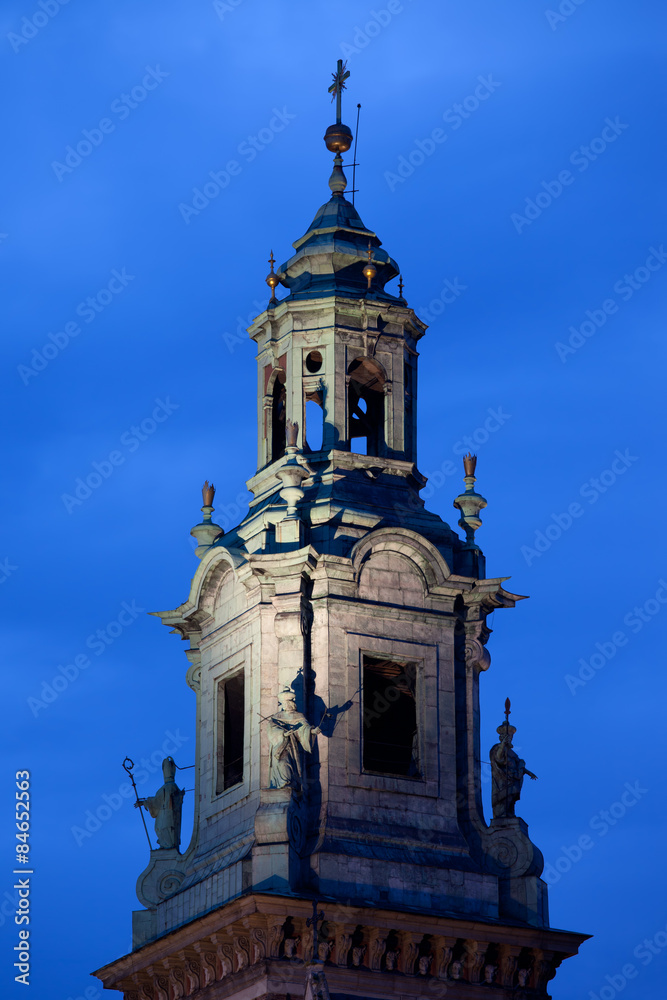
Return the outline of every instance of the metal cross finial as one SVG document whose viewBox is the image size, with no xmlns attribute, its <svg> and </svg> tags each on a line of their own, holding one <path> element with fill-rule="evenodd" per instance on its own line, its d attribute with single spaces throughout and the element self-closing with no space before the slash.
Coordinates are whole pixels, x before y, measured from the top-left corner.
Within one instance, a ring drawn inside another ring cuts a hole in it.
<svg viewBox="0 0 667 1000">
<path fill-rule="evenodd" d="M 315 898 L 313 901 L 313 916 L 306 919 L 307 926 L 313 926 L 313 960 L 317 960 L 318 954 L 318 929 L 317 924 L 324 919 L 324 914 L 322 910 L 318 911 L 318 902 Z"/>
<path fill-rule="evenodd" d="M 336 124 L 341 124 L 341 98 L 342 90 L 346 89 L 346 85 L 345 81 L 349 78 L 350 72 L 346 70 L 346 61 L 345 64 L 341 58 L 337 62 L 337 68 L 336 72 L 332 74 L 333 81 L 332 85 L 328 88 L 328 92 L 332 94 L 332 101 L 336 98 Z"/>
</svg>

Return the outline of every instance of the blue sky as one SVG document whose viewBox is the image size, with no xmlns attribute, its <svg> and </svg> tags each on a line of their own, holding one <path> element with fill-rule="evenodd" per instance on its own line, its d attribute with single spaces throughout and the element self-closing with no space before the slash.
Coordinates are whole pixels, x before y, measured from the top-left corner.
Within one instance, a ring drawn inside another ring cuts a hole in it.
<svg viewBox="0 0 667 1000">
<path fill-rule="evenodd" d="M 478 454 L 478 488 L 488 500 L 479 537 L 491 576 L 512 576 L 507 587 L 532 598 L 493 617 L 492 668 L 482 679 L 483 751 L 492 744 L 509 694 L 521 753 L 540 779 L 526 787 L 520 809 L 552 870 L 551 924 L 596 935 L 557 975 L 554 998 L 661 997 L 667 969 L 663 939 L 667 915 L 661 883 L 665 816 L 663 641 L 667 564 L 661 525 L 665 253 L 665 9 L 649 0 L 563 3 L 479 0 L 317 4 L 239 0 L 234 4 L 96 0 L 95 5 L 5 1 L 0 20 L 5 119 L 4 194 L 0 223 L 5 312 L 2 376 L 5 427 L 0 561 L 6 684 L 2 781 L 9 846 L 15 769 L 33 772 L 35 877 L 33 999 L 82 998 L 90 971 L 129 950 L 135 879 L 147 859 L 140 819 L 125 799 L 89 838 L 72 832 L 103 804 L 117 801 L 123 756 L 158 760 L 165 740 L 179 740 L 178 763 L 194 762 L 194 699 L 183 681 L 187 664 L 178 640 L 143 612 L 175 607 L 185 598 L 196 563 L 188 530 L 198 520 L 202 480 L 215 480 L 219 521 L 229 526 L 243 514 L 256 459 L 254 346 L 242 331 L 265 303 L 268 251 L 283 262 L 327 195 L 330 158 L 320 138 L 333 117 L 326 91 L 337 57 L 349 57 L 345 119 L 361 101 L 357 209 L 402 268 L 407 301 L 432 324 L 421 345 L 419 467 L 431 480 L 429 506 L 452 524 L 466 436 Z M 2 908 L 3 996 L 22 996 L 9 967 L 15 931 Z M 71 678 L 50 704 L 36 705 L 63 665 Z M 214 172 L 224 187 L 206 203 L 193 200 Z M 77 480 L 97 470 L 100 485 L 76 498 Z M 12 887 L 7 853 L 1 895 Z M 580 837 L 588 845 L 566 871 Z M 618 985 L 629 962 L 638 974 Z M 142 795 L 161 783 L 148 777 Z"/>
</svg>

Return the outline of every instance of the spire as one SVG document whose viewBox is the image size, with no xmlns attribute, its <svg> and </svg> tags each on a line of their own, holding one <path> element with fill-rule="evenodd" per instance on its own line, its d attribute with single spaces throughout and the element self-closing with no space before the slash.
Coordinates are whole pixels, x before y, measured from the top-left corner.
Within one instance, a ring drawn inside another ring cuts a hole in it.
<svg viewBox="0 0 667 1000">
<path fill-rule="evenodd" d="M 352 141 L 352 133 L 349 127 L 343 124 L 341 120 L 341 100 L 342 92 L 346 87 L 346 81 L 351 73 L 346 70 L 346 64 L 339 58 L 336 72 L 332 74 L 333 82 L 328 91 L 336 101 L 336 123 L 327 129 L 324 138 L 325 144 L 330 151 L 335 153 L 333 170 L 329 180 L 329 186 L 334 196 L 342 196 L 347 186 L 347 180 L 342 168 L 342 158 L 341 153 L 345 152 L 350 148 Z"/>
</svg>

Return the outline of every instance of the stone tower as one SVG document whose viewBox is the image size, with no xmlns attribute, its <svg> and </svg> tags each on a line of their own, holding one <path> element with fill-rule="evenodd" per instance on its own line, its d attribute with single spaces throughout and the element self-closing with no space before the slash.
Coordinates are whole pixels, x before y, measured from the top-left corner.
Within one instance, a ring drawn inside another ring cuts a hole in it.
<svg viewBox="0 0 667 1000">
<path fill-rule="evenodd" d="M 489 667 L 487 615 L 520 599 L 503 587 L 503 578 L 489 579 L 474 535 L 485 500 L 474 491 L 474 458 L 466 458 L 466 490 L 456 499 L 466 540 L 423 506 L 416 451 L 417 347 L 426 329 L 402 296 L 385 290 L 400 269 L 346 198 L 341 154 L 350 148 L 351 133 L 339 119 L 345 68 L 339 65 L 333 84 L 339 114 L 324 139 L 335 156 L 330 199 L 320 208 L 288 260 L 267 278 L 272 300 L 248 331 L 258 347 L 258 468 L 247 484 L 254 498 L 241 525 L 225 533 L 212 521 L 213 488 L 204 489 L 203 521 L 192 529 L 200 561 L 186 602 L 159 617 L 189 643 L 187 682 L 197 697 L 196 808 L 192 839 L 182 853 L 173 837 L 153 851 L 136 887 L 143 908 L 134 913 L 132 952 L 95 973 L 108 989 L 120 990 L 128 1000 L 326 997 L 544 997 L 561 960 L 576 953 L 584 935 L 550 929 L 541 855 L 514 810 L 525 768 L 512 749 L 508 715 L 494 749 L 494 819 L 484 820 L 480 783 L 479 678 Z M 279 283 L 288 292 L 279 302 L 274 294 Z"/>
</svg>

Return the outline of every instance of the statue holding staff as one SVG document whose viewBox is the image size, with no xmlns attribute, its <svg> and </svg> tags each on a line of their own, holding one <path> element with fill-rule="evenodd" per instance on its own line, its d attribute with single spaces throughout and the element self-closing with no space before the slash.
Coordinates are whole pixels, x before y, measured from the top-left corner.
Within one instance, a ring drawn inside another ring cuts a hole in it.
<svg viewBox="0 0 667 1000">
<path fill-rule="evenodd" d="M 502 739 L 490 749 L 490 761 L 492 772 L 492 799 L 493 819 L 515 817 L 515 806 L 520 797 L 524 776 L 527 775 L 535 781 L 538 777 L 526 768 L 525 761 L 519 758 L 513 748 L 512 739 L 517 729 L 509 724 L 510 702 L 509 697 L 505 703 L 505 720 L 496 730 Z"/>
<path fill-rule="evenodd" d="M 150 814 L 155 820 L 155 828 L 159 849 L 178 849 L 180 845 L 182 804 L 185 791 L 178 788 L 175 782 L 175 774 L 176 766 L 172 757 L 168 757 L 163 760 L 162 767 L 164 779 L 164 784 L 153 796 L 137 799 L 135 807 L 145 806 Z"/>
</svg>

